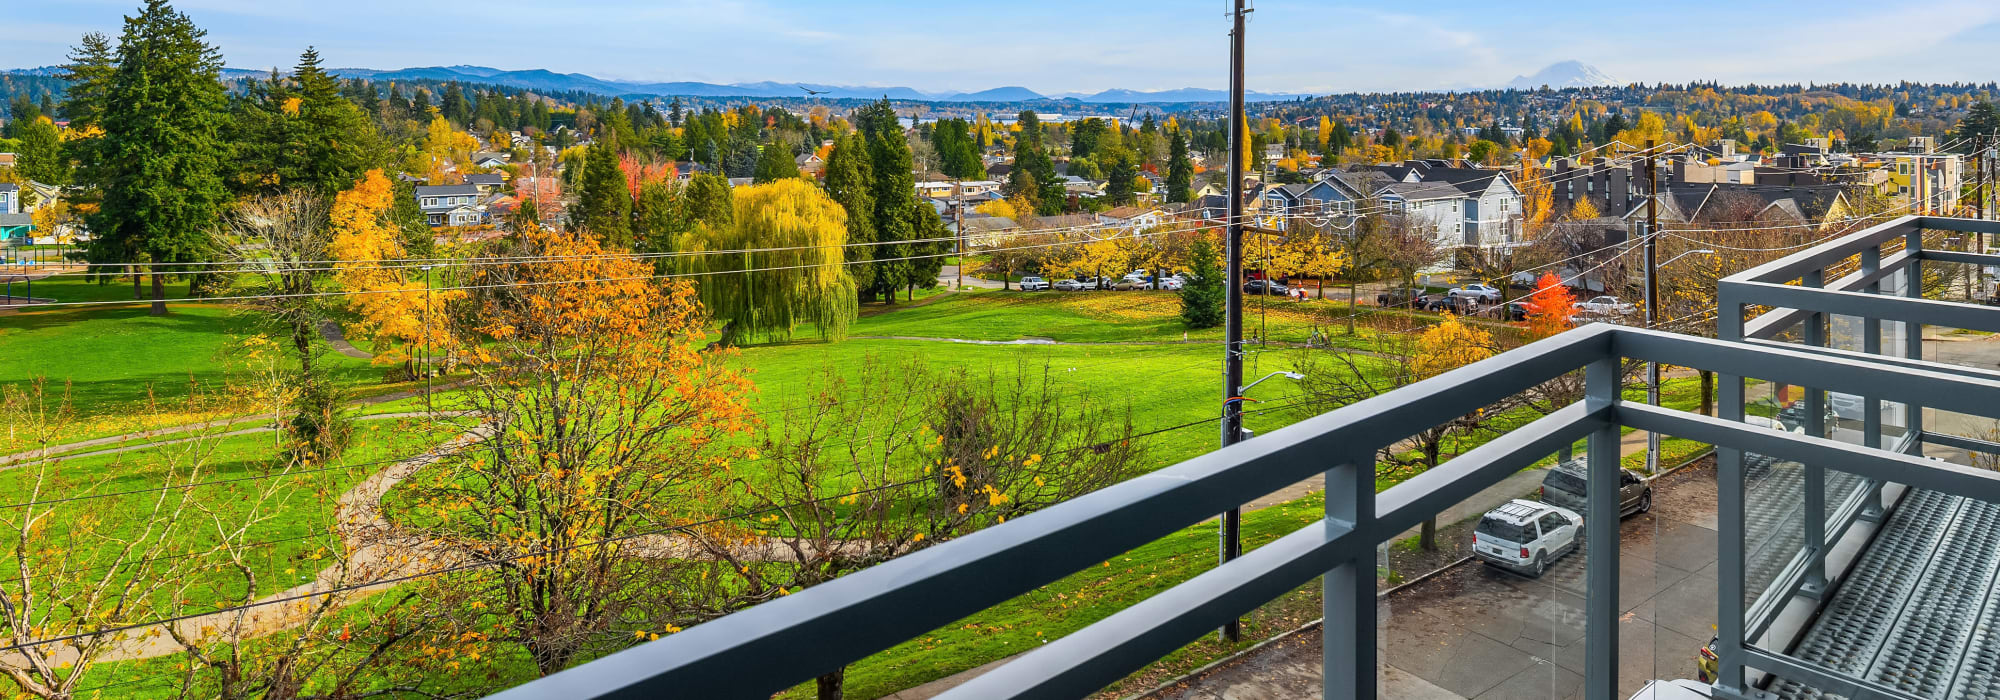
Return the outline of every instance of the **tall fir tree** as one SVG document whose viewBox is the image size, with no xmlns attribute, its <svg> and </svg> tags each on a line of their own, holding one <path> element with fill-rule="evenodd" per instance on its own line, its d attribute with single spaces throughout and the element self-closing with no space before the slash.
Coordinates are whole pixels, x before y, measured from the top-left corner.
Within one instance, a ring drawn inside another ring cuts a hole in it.
<svg viewBox="0 0 2000 700">
<path fill-rule="evenodd" d="M 236 171 L 231 183 L 241 192 L 270 194 L 285 190 L 302 189 L 328 197 L 352 187 L 373 164 L 375 157 L 373 124 L 365 112 L 342 95 L 338 80 L 324 71 L 315 48 L 305 50 L 290 77 L 272 74 L 269 80 L 246 87 L 246 95 L 236 103 L 230 138 L 238 150 L 232 160 Z"/>
<path fill-rule="evenodd" d="M 1169 137 L 1170 141 L 1169 166 L 1166 181 L 1166 197 L 1168 202 L 1183 203 L 1191 201 L 1192 195 L 1192 167 L 1185 130 L 1181 129 L 1173 129 Z"/>
<path fill-rule="evenodd" d="M 789 148 L 781 142 L 773 142 L 762 146 L 753 174 L 754 184 L 763 184 L 786 178 L 795 178 L 800 176 L 796 161 Z"/>
<path fill-rule="evenodd" d="M 849 244 L 846 254 L 852 276 L 862 297 L 868 298 L 873 288 L 875 273 L 873 265 L 867 262 L 875 258 L 874 246 L 853 244 L 873 243 L 878 240 L 874 224 L 874 205 L 872 193 L 872 174 L 864 135 L 842 133 L 835 136 L 835 145 L 827 159 L 824 170 L 824 185 L 829 195 L 846 210 Z"/>
<path fill-rule="evenodd" d="M 223 61 L 202 30 L 165 0 L 149 0 L 136 15 L 128 17 L 114 57 L 116 66 L 104 93 L 100 121 L 104 132 L 87 183 L 101 191 L 101 205 L 87 220 L 95 236 L 90 245 L 93 260 L 103 253 L 127 258 L 113 262 L 150 262 L 152 315 L 166 315 L 165 276 L 189 270 L 184 264 L 211 259 L 217 250 L 211 236 L 229 196 L 222 177 L 225 148 L 220 134 L 226 119 L 226 95 L 219 77 Z"/>
<path fill-rule="evenodd" d="M 591 234 L 607 248 L 628 248 L 631 244 L 632 235 L 631 223 L 632 201 L 626 178 L 619 165 L 616 142 L 608 139 L 592 145 L 586 155 L 578 200 L 571 210 L 570 223 L 577 229 Z"/>
</svg>

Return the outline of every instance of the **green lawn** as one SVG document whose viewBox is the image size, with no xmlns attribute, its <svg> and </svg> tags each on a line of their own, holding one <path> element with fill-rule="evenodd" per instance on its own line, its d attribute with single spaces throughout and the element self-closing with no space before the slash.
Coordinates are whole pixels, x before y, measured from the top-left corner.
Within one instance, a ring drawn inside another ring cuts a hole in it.
<svg viewBox="0 0 2000 700">
<path fill-rule="evenodd" d="M 41 378 L 51 399 L 67 394 L 77 421 L 60 443 L 248 413 L 244 399 L 231 393 L 232 352 L 247 337 L 267 330 L 254 313 L 222 303 L 185 303 L 173 305 L 169 316 L 149 316 L 147 306 L 65 307 L 0 314 L 0 386 L 21 387 Z M 36 283 L 35 294 L 65 301 L 128 300 L 130 285 L 98 285 L 79 277 L 59 277 Z M 360 388 L 378 385 L 384 372 L 365 361 L 328 352 L 324 364 L 338 385 Z M 0 454 L 16 450 L 18 437 L 0 429 Z M 185 284 L 170 288 L 185 293 Z"/>
<path fill-rule="evenodd" d="M 0 506 L 54 499 L 83 499 L 40 506 L 51 510 L 49 522 L 68 523 L 87 517 L 102 521 L 107 535 L 122 536 L 136 532 L 159 497 L 158 488 L 165 483 L 199 483 L 190 492 L 201 508 L 187 511 L 193 522 L 181 524 L 183 538 L 161 553 L 172 556 L 190 553 L 186 548 L 213 538 L 216 523 L 242 523 L 262 496 L 267 517 L 249 526 L 239 542 L 272 544 L 247 548 L 247 562 L 257 574 L 259 596 L 297 585 L 321 566 L 306 558 L 330 543 L 335 503 L 340 494 L 394 460 L 421 453 L 431 442 L 423 431 L 399 420 L 358 422 L 353 447 L 334 464 L 284 475 L 271 432 L 213 438 L 115 454 L 50 460 L 47 464 L 26 464 L 0 472 Z M 114 561 L 110 548 L 85 544 L 72 550 L 71 563 L 86 566 L 108 565 Z M 195 585 L 187 597 L 198 608 L 213 601 L 217 591 L 210 585 Z M 17 538 L 12 529 L 0 534 L 0 548 L 12 552 Z M 0 577 L 14 573 L 17 559 L 0 559 Z M 187 469 L 199 463 L 200 473 L 190 480 Z"/>
</svg>

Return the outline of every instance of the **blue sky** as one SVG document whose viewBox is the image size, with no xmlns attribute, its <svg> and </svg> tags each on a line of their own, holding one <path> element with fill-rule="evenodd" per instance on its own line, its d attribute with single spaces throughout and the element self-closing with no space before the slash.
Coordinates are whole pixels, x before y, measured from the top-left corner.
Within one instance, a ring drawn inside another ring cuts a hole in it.
<svg viewBox="0 0 2000 700">
<path fill-rule="evenodd" d="M 257 68 L 291 64 L 302 47 L 315 44 L 332 66 L 382 68 L 460 64 L 584 73 L 612 79 L 736 82 L 768 80 L 964 91 L 1018 84 L 1044 93 L 1227 85 L 1225 0 L 1007 0 L 1003 2 L 739 0 L 491 0 L 443 3 L 407 0 L 181 0 L 175 4 L 208 30 L 232 67 Z M 1621 80 L 1759 82 L 2000 80 L 2000 0 L 1857 1 L 1685 0 L 1636 7 L 1606 2 L 1563 3 L 1436 0 L 1419 3 L 1262 0 L 1250 23 L 1249 82 L 1251 90 L 1309 92 L 1430 89 L 1496 85 L 1564 59 L 1582 60 Z M 0 21 L 0 68 L 54 65 L 85 31 L 115 32 L 139 0 L 63 0 L 56 2 L 9 2 Z"/>
</svg>

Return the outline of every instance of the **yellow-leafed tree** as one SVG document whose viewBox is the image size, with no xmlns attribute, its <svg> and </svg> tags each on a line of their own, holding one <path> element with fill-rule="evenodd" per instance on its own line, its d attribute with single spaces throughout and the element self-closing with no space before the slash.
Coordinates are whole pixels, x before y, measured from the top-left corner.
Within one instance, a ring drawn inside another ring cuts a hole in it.
<svg viewBox="0 0 2000 700">
<path fill-rule="evenodd" d="M 842 340 L 858 311 L 856 284 L 845 264 L 846 211 L 817 186 L 803 179 L 788 178 L 734 190 L 732 222 L 714 227 L 699 223 L 685 238 L 685 271 L 697 274 L 701 301 L 715 318 L 724 322 L 724 342 L 753 337 L 789 337 L 800 324 L 812 324 L 823 339 Z M 705 251 L 751 251 L 759 252 L 700 254 Z"/>
<path fill-rule="evenodd" d="M 426 293 L 426 283 L 411 273 L 409 264 L 393 262 L 405 256 L 398 228 L 387 218 L 393 204 L 394 188 L 380 170 L 371 170 L 351 189 L 337 195 L 328 217 L 334 234 L 327 250 L 336 261 L 336 281 L 349 292 L 348 307 L 360 317 L 346 328 L 357 339 L 372 340 L 376 353 L 373 362 L 378 365 L 402 364 L 414 374 L 414 362 L 420 350 L 429 355 L 442 354 L 454 345 L 444 309 L 465 297 L 464 291 L 448 290 Z"/>
</svg>

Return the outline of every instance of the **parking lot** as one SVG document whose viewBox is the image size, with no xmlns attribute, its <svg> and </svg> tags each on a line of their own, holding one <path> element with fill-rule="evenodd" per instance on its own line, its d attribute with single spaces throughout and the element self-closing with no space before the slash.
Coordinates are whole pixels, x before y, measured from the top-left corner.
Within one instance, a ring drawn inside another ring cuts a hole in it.
<svg viewBox="0 0 2000 700">
<path fill-rule="evenodd" d="M 1379 611 L 1378 641 L 1382 663 L 1382 697 L 1432 699 L 1581 698 L 1584 639 L 1584 570 L 1590 547 L 1586 545 L 1555 563 L 1541 579 L 1532 579 L 1478 564 L 1462 564 L 1383 597 Z M 1697 651 L 1714 634 L 1716 577 L 1715 487 L 1712 469 L 1705 464 L 1660 478 L 1656 483 L 1653 511 L 1625 519 L 1620 530 L 1620 690 L 1630 694 L 1652 678 L 1693 678 Z M 1275 642 L 1154 697 L 1199 700 L 1319 697 L 1322 648 L 1316 628 Z"/>
</svg>

